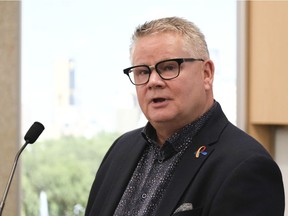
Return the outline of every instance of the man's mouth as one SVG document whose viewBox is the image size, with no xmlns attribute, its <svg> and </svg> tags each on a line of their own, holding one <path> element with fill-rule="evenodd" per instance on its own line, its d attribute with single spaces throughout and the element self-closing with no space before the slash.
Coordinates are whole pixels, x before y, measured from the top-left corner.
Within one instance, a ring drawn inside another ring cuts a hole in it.
<svg viewBox="0 0 288 216">
<path fill-rule="evenodd" d="M 153 101 L 153 103 L 158 103 L 163 102 L 167 99 L 163 98 L 155 98 L 151 101 Z"/>
</svg>

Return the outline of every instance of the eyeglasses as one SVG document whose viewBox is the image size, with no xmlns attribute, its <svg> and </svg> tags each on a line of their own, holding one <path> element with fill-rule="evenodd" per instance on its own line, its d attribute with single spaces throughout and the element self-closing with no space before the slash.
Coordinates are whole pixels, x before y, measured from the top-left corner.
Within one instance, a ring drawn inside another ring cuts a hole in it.
<svg viewBox="0 0 288 216">
<path fill-rule="evenodd" d="M 203 59 L 187 58 L 179 58 L 175 59 L 171 59 L 158 62 L 155 66 L 139 65 L 130 67 L 123 70 L 124 74 L 126 74 L 129 78 L 132 83 L 133 84 L 138 86 L 139 85 L 143 85 L 149 82 L 149 79 L 153 69 L 155 69 L 159 76 L 164 80 L 170 80 L 175 78 L 179 76 L 180 72 L 180 65 L 184 62 L 204 61 Z"/>
</svg>

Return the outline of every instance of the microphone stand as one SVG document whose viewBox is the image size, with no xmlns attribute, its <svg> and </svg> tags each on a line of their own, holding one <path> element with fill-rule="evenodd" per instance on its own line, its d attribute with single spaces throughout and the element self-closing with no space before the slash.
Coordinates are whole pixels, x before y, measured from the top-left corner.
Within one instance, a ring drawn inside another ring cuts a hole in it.
<svg viewBox="0 0 288 216">
<path fill-rule="evenodd" d="M 6 186 L 4 194 L 2 200 L 0 204 L 0 216 L 2 215 L 2 210 L 3 212 L 4 207 L 8 192 L 10 188 L 11 183 L 14 175 L 15 171 L 18 161 L 20 155 L 25 148 L 29 143 L 27 140 L 25 143 L 20 149 L 16 155 L 15 158 L 12 169 L 10 173 L 9 179 Z"/>
<path fill-rule="evenodd" d="M 44 127 L 40 122 L 34 122 L 34 123 L 29 129 L 24 137 L 25 143 L 20 149 L 17 153 L 15 157 L 13 165 L 9 178 L 8 182 L 6 186 L 4 194 L 2 200 L 0 204 L 0 216 L 1 216 L 4 208 L 5 203 L 10 186 L 13 178 L 18 161 L 20 155 L 25 148 L 29 143 L 31 144 L 35 142 L 45 128 Z"/>
</svg>

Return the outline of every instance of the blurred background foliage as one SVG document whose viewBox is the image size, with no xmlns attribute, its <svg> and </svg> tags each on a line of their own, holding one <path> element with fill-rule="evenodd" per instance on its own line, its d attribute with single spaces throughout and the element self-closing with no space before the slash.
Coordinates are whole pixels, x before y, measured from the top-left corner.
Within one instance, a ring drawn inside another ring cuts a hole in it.
<svg viewBox="0 0 288 216">
<path fill-rule="evenodd" d="M 35 145 L 31 146 L 27 146 L 27 148 L 22 156 L 22 165 L 21 170 L 22 174 L 21 185 L 22 194 L 21 199 L 21 216 L 40 216 L 40 193 L 44 191 L 47 196 L 49 216 L 65 216 L 84 215 L 84 211 L 91 186 L 98 168 L 102 160 L 104 155 L 113 142 L 120 134 L 103 132 L 90 139 L 82 137 L 63 137 L 60 139 L 40 141 Z M 81 207 L 79 211 L 79 206 Z"/>
</svg>

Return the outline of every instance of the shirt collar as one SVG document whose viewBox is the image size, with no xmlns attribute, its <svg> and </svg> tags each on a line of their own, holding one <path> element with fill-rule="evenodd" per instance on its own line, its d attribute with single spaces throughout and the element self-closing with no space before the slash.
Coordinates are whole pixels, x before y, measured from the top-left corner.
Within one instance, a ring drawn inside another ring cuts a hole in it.
<svg viewBox="0 0 288 216">
<path fill-rule="evenodd" d="M 174 153 L 178 152 L 183 149 L 184 145 L 186 145 L 192 141 L 192 139 L 202 127 L 208 120 L 209 118 L 213 113 L 218 104 L 215 100 L 213 105 L 209 110 L 196 120 L 188 124 L 176 132 L 170 137 L 167 139 L 161 148 L 162 153 L 161 154 L 165 158 L 170 155 Z M 152 123 L 148 122 L 142 131 L 142 135 L 147 142 L 156 146 L 160 148 L 158 143 L 157 142 L 157 134 L 155 128 L 150 124 Z"/>
</svg>

